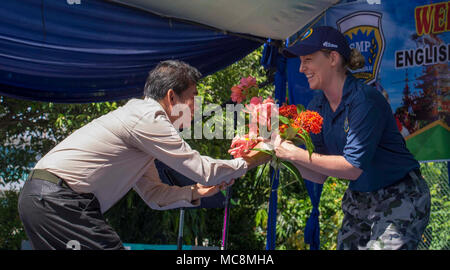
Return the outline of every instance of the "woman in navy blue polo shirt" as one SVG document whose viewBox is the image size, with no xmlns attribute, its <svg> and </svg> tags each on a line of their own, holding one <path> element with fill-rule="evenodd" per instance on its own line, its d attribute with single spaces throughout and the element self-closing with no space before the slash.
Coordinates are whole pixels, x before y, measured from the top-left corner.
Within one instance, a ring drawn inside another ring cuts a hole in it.
<svg viewBox="0 0 450 270">
<path fill-rule="evenodd" d="M 323 90 L 315 96 L 308 106 L 310 110 L 316 111 L 324 118 L 322 132 L 311 136 L 316 149 L 310 160 L 307 151 L 294 145 L 288 141 L 284 141 L 275 148 L 278 157 L 293 162 L 307 179 L 322 184 L 329 175 L 350 180 L 349 186 L 343 197 L 342 206 L 344 217 L 338 237 L 338 249 L 416 249 L 429 219 L 430 205 L 430 196 L 428 188 L 420 173 L 419 164 L 407 149 L 404 139 L 398 130 L 390 106 L 380 92 L 352 76 L 346 69 L 361 68 L 364 64 L 364 58 L 356 49 L 351 50 L 345 37 L 333 27 L 318 27 L 309 30 L 297 44 L 284 50 L 284 55 L 288 57 L 300 57 L 301 63 L 300 71 L 306 75 L 311 89 Z"/>
</svg>

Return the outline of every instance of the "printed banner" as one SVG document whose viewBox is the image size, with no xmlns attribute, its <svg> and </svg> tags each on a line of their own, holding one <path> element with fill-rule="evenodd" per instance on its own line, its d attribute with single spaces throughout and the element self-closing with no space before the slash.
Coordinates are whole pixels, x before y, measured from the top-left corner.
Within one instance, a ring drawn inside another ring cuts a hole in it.
<svg viewBox="0 0 450 270">
<path fill-rule="evenodd" d="M 390 1 L 380 0 L 373 4 L 363 1 L 340 4 L 328 10 L 324 19 L 324 24 L 337 28 L 346 36 L 352 48 L 357 48 L 365 58 L 366 64 L 363 68 L 354 71 L 354 75 L 377 87 L 384 95 L 390 103 L 400 131 L 404 137 L 408 140 L 416 134 L 421 134 L 420 130 L 426 127 L 428 129 L 431 123 L 437 122 L 441 124 L 432 126 L 450 126 L 450 74 L 449 70 L 450 56 L 450 1 L 432 1 L 406 0 Z M 447 147 L 450 140 L 450 134 L 448 128 L 441 137 Z M 431 150 L 429 159 L 433 159 Z"/>
<path fill-rule="evenodd" d="M 411 134 L 434 121 L 441 120 L 449 125 L 450 98 L 449 94 L 450 82 L 449 62 L 450 58 L 450 1 L 437 1 L 433 3 L 429 1 L 408 0 L 388 1 L 381 0 L 371 4 L 365 1 L 345 3 L 329 9 L 325 16 L 325 24 L 339 29 L 347 38 L 351 47 L 359 49 L 366 60 L 366 66 L 354 72 L 355 77 L 364 79 L 367 83 L 376 85 L 389 101 L 401 127 L 403 136 Z"/>
</svg>

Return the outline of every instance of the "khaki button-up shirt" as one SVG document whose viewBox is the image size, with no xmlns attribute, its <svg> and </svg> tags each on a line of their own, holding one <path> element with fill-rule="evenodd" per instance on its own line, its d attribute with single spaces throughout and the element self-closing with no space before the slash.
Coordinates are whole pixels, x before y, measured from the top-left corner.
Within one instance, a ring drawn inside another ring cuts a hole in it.
<svg viewBox="0 0 450 270">
<path fill-rule="evenodd" d="M 192 202 L 192 192 L 190 187 L 169 186 L 161 182 L 154 163 L 155 158 L 161 161 L 192 180 L 205 185 L 215 185 L 224 181 L 228 182 L 245 174 L 247 170 L 247 163 L 241 158 L 230 160 L 220 160 L 201 155 L 186 143 L 169 120 L 168 116 L 159 103 L 152 99 L 132 99 L 125 105 L 107 114 L 96 119 L 74 132 L 44 156 L 36 165 L 35 169 L 44 169 L 64 179 L 73 190 L 80 193 L 93 193 L 100 202 L 102 212 L 106 211 L 129 191 L 132 187 L 151 208 L 161 210 L 182 207 L 190 207 L 198 205 L 198 201 Z"/>
</svg>

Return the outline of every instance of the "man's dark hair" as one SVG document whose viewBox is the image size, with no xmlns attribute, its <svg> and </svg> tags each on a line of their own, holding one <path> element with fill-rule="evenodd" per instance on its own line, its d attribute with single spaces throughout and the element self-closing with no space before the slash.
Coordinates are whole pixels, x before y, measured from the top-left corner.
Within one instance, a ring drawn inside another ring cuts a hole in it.
<svg viewBox="0 0 450 270">
<path fill-rule="evenodd" d="M 192 84 L 196 84 L 201 77 L 201 73 L 197 69 L 182 61 L 176 60 L 167 60 L 159 63 L 154 69 L 150 71 L 144 87 L 144 96 L 152 98 L 156 100 L 161 100 L 167 93 L 168 89 L 173 89 L 177 95 L 181 96 L 183 92 L 189 88 Z"/>
</svg>

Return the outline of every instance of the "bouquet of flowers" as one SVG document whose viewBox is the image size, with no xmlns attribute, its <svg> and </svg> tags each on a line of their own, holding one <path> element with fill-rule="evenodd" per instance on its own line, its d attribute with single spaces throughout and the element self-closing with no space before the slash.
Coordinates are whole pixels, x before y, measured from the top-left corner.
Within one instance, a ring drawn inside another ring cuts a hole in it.
<svg viewBox="0 0 450 270">
<path fill-rule="evenodd" d="M 296 167 L 288 161 L 284 161 L 277 158 L 272 144 L 265 142 L 260 149 L 254 147 L 262 140 L 258 140 L 263 132 L 267 139 L 269 134 L 273 139 L 278 133 L 282 139 L 290 140 L 297 145 L 304 144 L 311 157 L 314 147 L 309 133 L 319 134 L 321 131 L 323 119 L 317 112 L 307 110 L 301 105 L 289 105 L 285 104 L 278 108 L 271 96 L 264 99 L 258 96 L 259 93 L 255 78 L 249 77 L 241 79 L 240 84 L 231 88 L 232 93 L 231 97 L 234 102 L 241 103 L 249 100 L 249 104 L 245 104 L 244 112 L 249 114 L 250 122 L 248 126 L 248 133 L 244 135 L 235 137 L 232 141 L 229 153 L 236 158 L 241 157 L 252 150 L 263 152 L 272 156 L 271 166 L 275 169 L 279 169 L 281 165 L 287 168 L 298 180 L 302 180 L 302 176 Z M 273 118 L 278 117 L 278 121 L 272 121 Z M 274 125 L 278 122 L 278 126 Z"/>
</svg>

